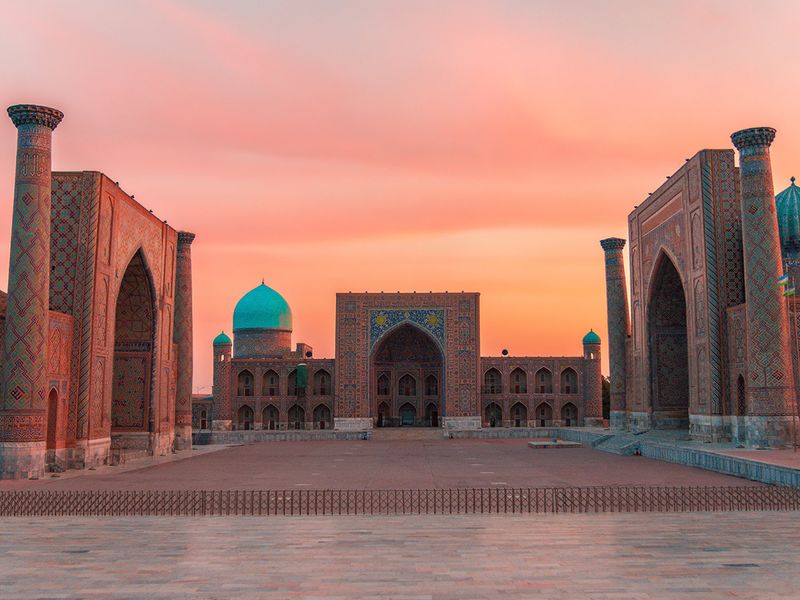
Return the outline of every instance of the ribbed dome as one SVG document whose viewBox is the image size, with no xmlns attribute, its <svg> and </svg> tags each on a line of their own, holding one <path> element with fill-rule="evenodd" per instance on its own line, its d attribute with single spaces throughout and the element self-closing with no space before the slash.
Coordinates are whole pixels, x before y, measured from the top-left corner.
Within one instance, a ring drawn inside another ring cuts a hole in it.
<svg viewBox="0 0 800 600">
<path fill-rule="evenodd" d="M 231 339 L 228 335 L 222 332 L 216 336 L 213 341 L 213 345 L 216 346 L 227 345 L 231 345 L 232 343 Z"/>
<path fill-rule="evenodd" d="M 599 336 L 592 329 L 583 337 L 583 344 L 600 344 L 601 340 Z"/>
<path fill-rule="evenodd" d="M 776 196 L 777 214 L 782 252 L 784 256 L 795 257 L 800 253 L 800 188 L 795 183 L 795 178 L 791 177 L 791 185 Z"/>
<path fill-rule="evenodd" d="M 235 334 L 238 330 L 254 329 L 269 329 L 292 330 L 292 315 L 291 310 L 287 302 L 279 293 L 267 286 L 263 283 L 252 290 L 240 299 L 234 310 L 233 321 L 233 330 Z"/>
</svg>

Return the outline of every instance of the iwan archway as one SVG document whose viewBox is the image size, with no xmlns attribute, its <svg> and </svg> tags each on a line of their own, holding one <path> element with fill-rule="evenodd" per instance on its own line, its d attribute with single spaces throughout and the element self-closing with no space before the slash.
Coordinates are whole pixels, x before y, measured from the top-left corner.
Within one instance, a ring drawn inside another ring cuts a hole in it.
<svg viewBox="0 0 800 600">
<path fill-rule="evenodd" d="M 138 251 L 130 261 L 122 279 L 116 301 L 114 352 L 111 409 L 112 445 L 119 448 L 130 448 L 149 450 L 151 446 L 150 436 L 154 432 L 153 381 L 155 354 L 156 310 L 153 282 L 141 251 Z"/>
<path fill-rule="evenodd" d="M 689 429 L 689 376 L 686 295 L 680 276 L 672 260 L 663 251 L 657 261 L 652 275 L 647 317 L 648 330 L 649 380 L 653 427 L 665 429 Z"/>
<path fill-rule="evenodd" d="M 443 355 L 436 341 L 419 327 L 409 323 L 405 323 L 388 332 L 376 345 L 371 358 L 370 381 L 370 403 L 373 425 L 379 427 L 406 426 L 438 427 L 444 414 L 443 383 Z"/>
</svg>

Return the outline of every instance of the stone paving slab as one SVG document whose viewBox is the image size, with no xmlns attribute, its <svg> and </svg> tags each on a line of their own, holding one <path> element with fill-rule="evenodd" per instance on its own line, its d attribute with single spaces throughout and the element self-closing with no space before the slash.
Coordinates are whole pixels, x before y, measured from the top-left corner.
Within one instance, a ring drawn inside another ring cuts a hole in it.
<svg viewBox="0 0 800 600">
<path fill-rule="evenodd" d="M 23 489 L 75 490 L 218 489 L 392 489 L 490 487 L 494 486 L 525 487 L 614 485 L 723 486 L 758 485 L 747 480 L 696 468 L 635 456 L 622 456 L 577 447 L 568 451 L 534 452 L 527 445 L 528 439 L 516 439 L 461 439 L 285 442 L 238 446 L 181 460 L 118 473 L 111 467 L 79 477 L 33 481 L 0 481 L 0 490 Z"/>
<path fill-rule="evenodd" d="M 698 513 L 678 514 L 640 513 L 607 515 L 362 517 L 312 518 L 249 517 L 187 518 L 95 518 L 5 519 L 0 522 L 0 597 L 9 600 L 35 598 L 438 598 L 660 599 L 665 598 L 797 598 L 800 573 L 800 538 L 797 534 L 798 513 Z"/>
</svg>

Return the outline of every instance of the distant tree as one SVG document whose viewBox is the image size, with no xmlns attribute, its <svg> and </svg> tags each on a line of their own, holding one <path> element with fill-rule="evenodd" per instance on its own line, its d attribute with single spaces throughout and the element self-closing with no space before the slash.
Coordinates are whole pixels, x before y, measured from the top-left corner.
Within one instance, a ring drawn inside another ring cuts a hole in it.
<svg viewBox="0 0 800 600">
<path fill-rule="evenodd" d="M 610 378 L 606 376 L 602 376 L 602 413 L 604 419 L 610 419 Z"/>
</svg>

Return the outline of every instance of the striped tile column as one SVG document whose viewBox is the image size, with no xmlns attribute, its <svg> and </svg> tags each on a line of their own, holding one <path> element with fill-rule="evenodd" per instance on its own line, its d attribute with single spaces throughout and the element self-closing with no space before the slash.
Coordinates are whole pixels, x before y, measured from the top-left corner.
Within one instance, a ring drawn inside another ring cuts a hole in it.
<svg viewBox="0 0 800 600">
<path fill-rule="evenodd" d="M 60 111 L 47 107 L 31 105 L 16 105 L 8 108 L 8 113 L 18 131 L 17 153 L 11 236 L 8 299 L 3 345 L 2 388 L 0 411 L 0 478 L 40 477 L 44 474 L 45 456 L 47 384 L 46 359 L 49 295 L 51 181 L 51 152 L 52 132 L 64 116 Z"/>
<path fill-rule="evenodd" d="M 775 446 L 791 439 L 791 414 L 794 398 L 793 374 L 791 364 L 787 308 L 777 281 L 782 274 L 782 261 L 769 149 L 776 132 L 773 128 L 761 127 L 742 130 L 732 134 L 731 138 L 740 155 L 741 198 L 747 334 L 747 415 L 745 419 L 746 441 L 749 446 Z"/>
</svg>

